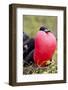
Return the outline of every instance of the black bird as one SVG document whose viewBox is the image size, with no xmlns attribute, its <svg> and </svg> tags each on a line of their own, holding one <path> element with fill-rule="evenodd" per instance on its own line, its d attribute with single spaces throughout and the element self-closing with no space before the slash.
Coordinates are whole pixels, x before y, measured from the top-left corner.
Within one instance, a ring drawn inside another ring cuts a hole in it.
<svg viewBox="0 0 68 90">
<path fill-rule="evenodd" d="M 33 57 L 34 45 L 34 39 L 33 38 L 29 38 L 29 37 L 24 31 L 23 33 L 23 56 L 24 62 L 24 66 L 32 64 L 34 61 L 33 62 Z"/>
<path fill-rule="evenodd" d="M 30 64 L 34 63 L 33 57 L 34 47 L 34 38 L 29 38 L 29 37 L 24 31 L 23 34 L 23 56 L 24 62 L 24 66 L 30 65 Z M 41 26 L 39 30 L 42 31 L 46 32 L 50 32 L 45 26 Z"/>
</svg>

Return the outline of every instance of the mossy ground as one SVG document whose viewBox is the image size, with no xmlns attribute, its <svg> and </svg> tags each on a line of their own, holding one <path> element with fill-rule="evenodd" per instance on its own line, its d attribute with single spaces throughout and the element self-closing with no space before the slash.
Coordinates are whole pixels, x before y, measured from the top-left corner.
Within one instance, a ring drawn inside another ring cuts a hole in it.
<svg viewBox="0 0 68 90">
<path fill-rule="evenodd" d="M 57 52 L 56 50 L 52 59 L 53 60 L 49 62 L 51 63 L 49 64 L 44 67 L 39 67 L 34 64 L 34 63 L 31 65 L 27 66 L 23 68 L 23 74 L 42 74 L 46 73 L 44 74 L 49 73 L 57 73 Z"/>
</svg>

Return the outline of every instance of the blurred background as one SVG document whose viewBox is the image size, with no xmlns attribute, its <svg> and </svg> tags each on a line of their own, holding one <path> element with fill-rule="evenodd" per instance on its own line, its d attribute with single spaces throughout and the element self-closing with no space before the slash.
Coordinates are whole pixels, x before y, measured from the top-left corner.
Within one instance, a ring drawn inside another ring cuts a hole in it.
<svg viewBox="0 0 68 90">
<path fill-rule="evenodd" d="M 36 16 L 32 15 L 34 16 L 30 15 L 24 15 L 23 18 L 23 31 L 27 33 L 26 34 L 31 38 L 34 38 L 36 34 L 39 30 L 40 27 L 43 26 L 47 27 L 55 36 L 57 40 L 57 17 L 55 16 Z M 40 68 L 35 66 L 34 64 L 30 65 L 26 67 L 23 66 L 23 74 L 39 74 L 46 73 L 44 74 L 49 73 L 57 73 L 57 49 L 56 49 L 54 54 L 52 60 L 51 64 L 45 67 L 40 67 Z"/>
<path fill-rule="evenodd" d="M 39 29 L 42 25 L 47 27 L 49 30 L 53 32 L 57 39 L 57 16 L 35 16 L 29 15 L 25 15 L 23 16 L 24 22 L 23 20 L 24 26 L 24 30 L 29 36 L 30 37 L 34 37 L 36 34 L 38 30 L 39 32 Z"/>
</svg>

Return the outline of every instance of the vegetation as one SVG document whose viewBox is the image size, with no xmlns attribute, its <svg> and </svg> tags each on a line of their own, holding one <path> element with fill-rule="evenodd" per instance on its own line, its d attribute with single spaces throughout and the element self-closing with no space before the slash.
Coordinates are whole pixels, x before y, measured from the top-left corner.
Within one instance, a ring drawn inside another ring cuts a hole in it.
<svg viewBox="0 0 68 90">
<path fill-rule="evenodd" d="M 57 29 L 56 31 L 57 27 L 57 17 L 55 16 L 33 16 L 25 15 L 23 16 L 24 22 L 23 20 L 24 26 L 24 31 L 31 37 L 35 37 L 36 34 L 39 30 L 40 26 L 44 25 L 45 26 L 52 32 L 53 32 L 57 39 Z"/>
</svg>

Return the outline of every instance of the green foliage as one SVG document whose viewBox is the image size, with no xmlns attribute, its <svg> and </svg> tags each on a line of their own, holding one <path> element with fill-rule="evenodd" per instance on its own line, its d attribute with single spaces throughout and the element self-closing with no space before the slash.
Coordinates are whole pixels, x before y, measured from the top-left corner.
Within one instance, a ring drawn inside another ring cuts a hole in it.
<svg viewBox="0 0 68 90">
<path fill-rule="evenodd" d="M 51 31 L 53 32 L 56 37 L 57 35 L 56 36 L 57 32 L 57 29 L 56 31 L 57 27 L 57 17 L 55 16 L 33 16 L 29 15 L 25 15 L 23 16 L 24 22 L 23 20 L 24 26 L 24 30 L 30 37 L 34 37 L 36 35 L 37 31 L 39 31 L 40 26 L 44 25 L 45 26 Z"/>
</svg>

